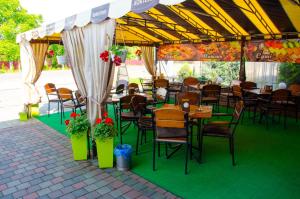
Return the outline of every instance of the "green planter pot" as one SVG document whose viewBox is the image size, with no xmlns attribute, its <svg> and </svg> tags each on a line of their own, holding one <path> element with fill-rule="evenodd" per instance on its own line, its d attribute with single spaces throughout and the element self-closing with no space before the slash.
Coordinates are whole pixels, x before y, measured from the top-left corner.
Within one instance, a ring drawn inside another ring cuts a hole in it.
<svg viewBox="0 0 300 199">
<path fill-rule="evenodd" d="M 34 104 L 30 106 L 30 110 L 31 116 L 39 116 L 39 104 Z"/>
<path fill-rule="evenodd" d="M 71 138 L 72 148 L 74 160 L 87 160 L 87 132 L 86 132 L 81 135 L 83 136 L 73 136 L 72 134 Z"/>
<path fill-rule="evenodd" d="M 113 136 L 112 138 L 108 138 L 104 140 L 96 139 L 96 143 L 98 159 L 98 164 L 99 168 L 112 168 L 113 166 Z"/>
<path fill-rule="evenodd" d="M 27 121 L 28 120 L 28 116 L 26 112 L 20 112 L 19 115 L 19 120 L 22 121 Z"/>
</svg>

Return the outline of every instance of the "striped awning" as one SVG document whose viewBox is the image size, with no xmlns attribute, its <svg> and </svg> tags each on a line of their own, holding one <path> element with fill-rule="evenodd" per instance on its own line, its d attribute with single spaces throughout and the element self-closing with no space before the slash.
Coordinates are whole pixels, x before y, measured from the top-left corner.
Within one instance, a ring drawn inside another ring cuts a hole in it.
<svg viewBox="0 0 300 199">
<path fill-rule="evenodd" d="M 116 0 L 114 2 L 102 5 L 82 13 L 76 14 L 65 19 L 18 35 L 17 42 L 20 42 L 23 37 L 28 40 L 56 42 L 60 40 L 60 33 L 64 30 L 69 30 L 75 27 L 82 27 L 90 23 L 98 23 L 108 18 L 116 19 L 117 23 L 116 34 L 116 42 L 128 45 L 149 45 L 169 43 L 197 43 L 205 41 L 215 41 L 238 40 L 244 38 L 247 40 L 270 39 L 281 39 L 300 38 L 300 4 L 299 0 L 185 0 Z"/>
</svg>

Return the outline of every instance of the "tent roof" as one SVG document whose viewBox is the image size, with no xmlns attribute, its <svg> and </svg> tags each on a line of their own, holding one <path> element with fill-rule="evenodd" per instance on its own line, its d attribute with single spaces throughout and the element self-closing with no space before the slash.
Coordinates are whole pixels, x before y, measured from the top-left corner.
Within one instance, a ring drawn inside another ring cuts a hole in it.
<svg viewBox="0 0 300 199">
<path fill-rule="evenodd" d="M 57 42 L 61 41 L 60 34 L 63 30 L 70 30 L 75 27 L 82 27 L 90 23 L 98 23 L 108 18 L 116 19 L 117 23 L 116 36 L 116 42 L 135 45 L 150 45 L 166 43 L 196 43 L 207 40 L 211 41 L 240 40 L 243 36 L 247 39 L 259 39 L 296 38 L 300 37 L 300 0 L 185 0 L 117 0 L 91 9 L 85 12 L 74 15 L 60 21 L 53 23 L 19 34 L 16 41 L 19 42 L 24 38 L 30 41 L 43 42 Z"/>
</svg>

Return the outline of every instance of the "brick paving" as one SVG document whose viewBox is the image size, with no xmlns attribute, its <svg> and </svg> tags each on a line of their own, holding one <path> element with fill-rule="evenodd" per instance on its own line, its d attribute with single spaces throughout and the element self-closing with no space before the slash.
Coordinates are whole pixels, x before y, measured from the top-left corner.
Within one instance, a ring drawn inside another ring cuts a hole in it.
<svg viewBox="0 0 300 199">
<path fill-rule="evenodd" d="M 76 198 L 108 198 L 130 199 L 133 198 L 177 198 L 173 194 L 151 183 L 131 172 L 121 172 L 114 169 L 108 169 L 102 170 L 97 167 L 97 160 L 79 161 L 74 161 L 72 158 L 71 146 L 68 138 L 60 134 L 37 120 L 33 119 L 27 122 L 20 122 L 17 120 L 4 122 L 0 122 L 0 198 L 22 198 L 26 199 L 43 198 L 63 198 L 67 199 Z"/>
</svg>

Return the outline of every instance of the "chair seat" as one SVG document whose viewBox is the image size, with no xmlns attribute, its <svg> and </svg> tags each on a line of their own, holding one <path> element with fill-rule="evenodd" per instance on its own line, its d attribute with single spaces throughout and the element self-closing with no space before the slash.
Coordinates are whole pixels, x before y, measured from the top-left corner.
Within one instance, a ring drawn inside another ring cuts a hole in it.
<svg viewBox="0 0 300 199">
<path fill-rule="evenodd" d="M 126 119 L 134 119 L 132 120 L 139 118 L 139 116 L 134 114 L 133 112 L 122 112 L 121 114 L 121 118 Z"/>
<path fill-rule="evenodd" d="M 165 142 L 180 143 L 186 143 L 187 141 L 188 140 L 184 137 L 177 137 L 171 138 L 167 137 L 169 138 L 156 138 L 156 141 L 161 142 Z"/>
<path fill-rule="evenodd" d="M 152 118 L 149 116 L 145 116 L 141 117 L 138 121 L 138 125 L 142 128 L 152 129 L 153 127 Z"/>
<path fill-rule="evenodd" d="M 218 136 L 223 137 L 227 137 L 231 135 L 231 130 L 228 126 L 220 125 L 205 125 L 203 128 L 203 132 L 202 130 L 203 135 Z"/>
</svg>

